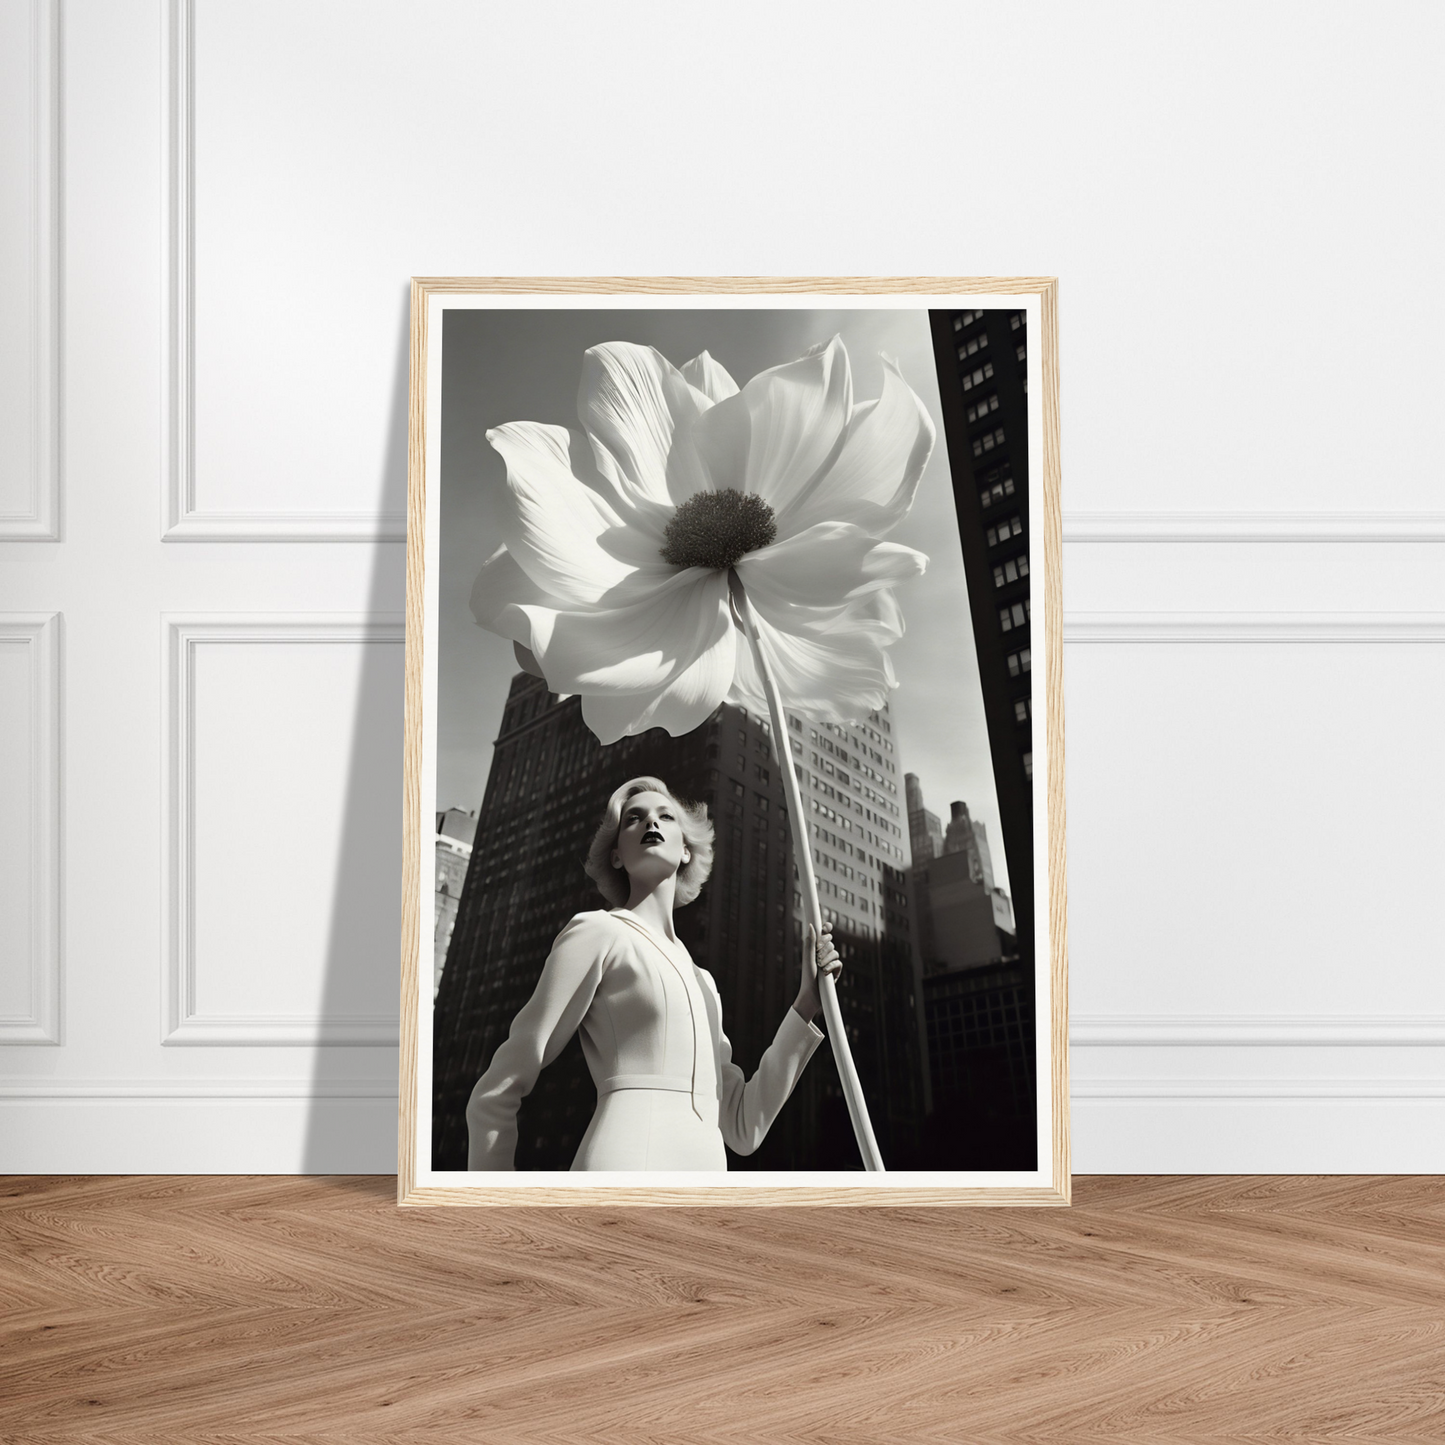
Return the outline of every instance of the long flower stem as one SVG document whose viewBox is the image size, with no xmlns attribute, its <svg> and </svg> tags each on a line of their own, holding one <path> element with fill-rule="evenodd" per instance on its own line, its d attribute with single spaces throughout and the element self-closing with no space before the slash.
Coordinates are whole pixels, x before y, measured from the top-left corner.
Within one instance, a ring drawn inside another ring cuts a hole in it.
<svg viewBox="0 0 1445 1445">
<path fill-rule="evenodd" d="M 764 655 L 754 615 L 744 587 L 735 572 L 729 576 L 732 597 L 764 686 L 772 724 L 776 761 L 781 769 L 807 919 L 817 937 L 821 937 L 823 921 L 815 877 L 809 833 L 800 790 L 791 755 L 787 722 L 779 690 Z M 885 1170 L 852 1058 L 832 976 L 824 974 L 818 977 L 819 992 L 834 1058 L 865 1169 L 880 1172 Z"/>
</svg>

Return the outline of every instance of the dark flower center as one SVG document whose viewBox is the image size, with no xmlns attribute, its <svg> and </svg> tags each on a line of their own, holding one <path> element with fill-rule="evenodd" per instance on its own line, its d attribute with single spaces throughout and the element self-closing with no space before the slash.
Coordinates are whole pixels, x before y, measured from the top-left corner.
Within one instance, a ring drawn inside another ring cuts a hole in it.
<svg viewBox="0 0 1445 1445">
<path fill-rule="evenodd" d="M 704 490 L 680 505 L 665 529 L 662 559 L 674 566 L 727 570 L 749 552 L 772 544 L 778 531 L 771 507 L 760 497 L 730 488 L 714 492 Z"/>
</svg>

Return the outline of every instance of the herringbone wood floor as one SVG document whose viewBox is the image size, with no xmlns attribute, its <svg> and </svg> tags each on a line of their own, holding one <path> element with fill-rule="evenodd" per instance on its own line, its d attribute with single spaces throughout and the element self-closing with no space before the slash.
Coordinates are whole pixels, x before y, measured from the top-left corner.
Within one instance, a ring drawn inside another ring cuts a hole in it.
<svg viewBox="0 0 1445 1445">
<path fill-rule="evenodd" d="M 968 1442 L 1445 1441 L 1445 1191 L 1437 1178 L 1088 1178 L 1076 1180 L 1072 1210 L 397 1210 L 393 1178 L 20 1178 L 0 1188 L 0 1437 L 9 1442 L 487 1442 L 535 1441 Z"/>
</svg>

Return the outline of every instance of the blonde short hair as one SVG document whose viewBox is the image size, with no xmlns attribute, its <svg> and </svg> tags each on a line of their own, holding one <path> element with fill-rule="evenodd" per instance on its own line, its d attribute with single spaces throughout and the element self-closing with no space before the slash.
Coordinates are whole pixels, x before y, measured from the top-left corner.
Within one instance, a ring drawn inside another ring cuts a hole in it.
<svg viewBox="0 0 1445 1445">
<path fill-rule="evenodd" d="M 694 900 L 710 875 L 714 854 L 714 829 L 703 803 L 690 804 L 680 801 L 662 781 L 654 777 L 646 776 L 632 779 L 620 786 L 611 796 L 588 853 L 584 869 L 606 901 L 614 907 L 624 907 L 631 892 L 626 871 L 612 866 L 611 857 L 618 838 L 623 810 L 627 799 L 642 792 L 657 792 L 668 798 L 677 810 L 683 836 L 691 857 L 677 872 L 674 900 L 675 906 L 683 906 Z"/>
</svg>

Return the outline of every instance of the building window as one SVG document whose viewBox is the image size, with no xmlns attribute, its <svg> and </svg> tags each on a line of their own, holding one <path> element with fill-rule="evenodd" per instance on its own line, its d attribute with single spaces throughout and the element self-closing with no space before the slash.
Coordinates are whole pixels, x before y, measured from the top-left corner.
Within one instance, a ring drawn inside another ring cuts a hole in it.
<svg viewBox="0 0 1445 1445">
<path fill-rule="evenodd" d="M 1031 782 L 1032 778 L 1032 754 L 1031 751 L 1024 754 L 1022 759 L 1025 775 Z"/>
<path fill-rule="evenodd" d="M 966 311 L 955 317 L 953 325 L 955 331 L 959 331 L 971 325 L 977 321 L 983 319 L 985 313 L 981 310 L 975 311 Z"/>
<path fill-rule="evenodd" d="M 1010 676 L 1018 676 L 1031 671 L 1031 648 L 1025 648 L 1020 651 L 1008 655 L 1007 660 Z"/>
<path fill-rule="evenodd" d="M 1029 570 L 1027 553 L 1019 555 L 992 569 L 996 588 L 1000 588 L 1028 575 Z"/>
<path fill-rule="evenodd" d="M 1026 313 L 1020 312 L 1015 312 L 1010 317 L 1010 329 L 1016 331 L 1026 328 Z"/>
<path fill-rule="evenodd" d="M 993 393 L 967 409 L 967 419 L 970 424 L 997 410 L 999 405 L 997 394 Z"/>
<path fill-rule="evenodd" d="M 790 716 L 788 720 L 790 728 L 801 733 L 802 727 L 800 720 L 794 716 Z"/>
<path fill-rule="evenodd" d="M 1021 343 L 1016 348 L 1016 357 L 1017 361 L 1023 363 L 1026 359 L 1026 345 Z"/>
<path fill-rule="evenodd" d="M 1031 715 L 1031 700 L 1027 698 L 1023 698 L 1015 700 L 1014 707 L 1017 722 L 1022 723 L 1027 722 Z"/>
<path fill-rule="evenodd" d="M 1000 609 L 999 616 L 1001 630 L 1005 632 L 1026 624 L 1030 615 L 1030 598 Z"/>
<path fill-rule="evenodd" d="M 988 348 L 989 340 L 987 332 L 983 332 L 961 344 L 956 351 L 960 361 L 966 361 L 968 357 Z"/>
<path fill-rule="evenodd" d="M 981 384 L 986 380 L 992 378 L 994 371 L 992 363 L 988 362 L 984 366 L 962 376 L 962 389 L 966 392 Z"/>
<path fill-rule="evenodd" d="M 1014 536 L 1021 535 L 1023 529 L 1020 517 L 1016 514 L 987 530 L 987 543 L 991 547 Z"/>
<path fill-rule="evenodd" d="M 1005 441 L 1005 430 L 1001 427 L 973 441 L 973 456 L 980 457 Z"/>
<path fill-rule="evenodd" d="M 1006 465 L 985 475 L 983 488 L 980 492 L 980 503 L 985 510 L 1004 497 L 1014 495 L 1015 490 L 1010 468 Z"/>
</svg>

